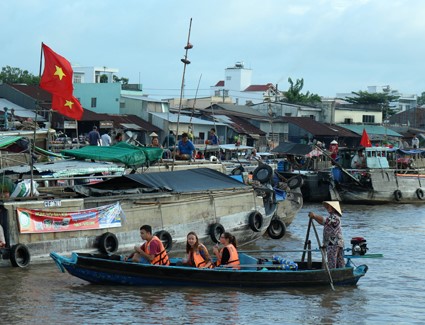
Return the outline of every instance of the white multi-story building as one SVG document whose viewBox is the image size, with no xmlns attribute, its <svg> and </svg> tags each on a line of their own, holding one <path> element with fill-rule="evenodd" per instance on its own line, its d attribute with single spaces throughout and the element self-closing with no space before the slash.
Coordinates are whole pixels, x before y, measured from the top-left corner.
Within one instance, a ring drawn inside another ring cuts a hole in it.
<svg viewBox="0 0 425 325">
<path fill-rule="evenodd" d="M 88 67 L 72 66 L 74 75 L 73 80 L 74 83 L 101 83 L 101 79 L 105 83 L 110 83 L 114 82 L 112 76 L 117 74 L 119 70 L 117 69 L 105 67 Z M 105 81 L 101 78 L 103 75 L 106 76 Z"/>
</svg>

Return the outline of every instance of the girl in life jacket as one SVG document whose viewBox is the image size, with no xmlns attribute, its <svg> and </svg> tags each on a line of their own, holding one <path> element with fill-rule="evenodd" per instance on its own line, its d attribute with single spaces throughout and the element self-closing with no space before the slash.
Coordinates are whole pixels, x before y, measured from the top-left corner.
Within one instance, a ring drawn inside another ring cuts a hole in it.
<svg viewBox="0 0 425 325">
<path fill-rule="evenodd" d="M 219 250 L 218 245 L 214 246 L 213 251 L 217 258 L 216 266 L 225 265 L 230 265 L 234 268 L 240 269 L 239 268 L 240 263 L 237 250 L 237 245 L 235 237 L 228 232 L 224 232 L 220 237 L 220 242 L 224 247 Z"/>
<path fill-rule="evenodd" d="M 189 232 L 187 236 L 186 252 L 187 254 L 185 264 L 189 266 L 200 268 L 212 268 L 212 262 L 207 248 L 201 243 L 199 241 L 198 237 L 195 232 Z"/>
</svg>

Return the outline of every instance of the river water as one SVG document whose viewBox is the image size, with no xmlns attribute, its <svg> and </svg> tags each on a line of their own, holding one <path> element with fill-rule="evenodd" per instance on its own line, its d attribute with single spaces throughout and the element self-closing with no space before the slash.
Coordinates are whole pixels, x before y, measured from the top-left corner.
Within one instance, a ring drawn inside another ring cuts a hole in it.
<svg viewBox="0 0 425 325">
<path fill-rule="evenodd" d="M 227 288 L 182 288 L 178 287 L 156 288 L 141 288 L 93 285 L 59 272 L 53 262 L 45 265 L 32 265 L 26 269 L 0 267 L 0 324 L 163 324 L 211 324 L 225 322 L 229 324 L 269 324 L 274 322 L 285 324 L 425 324 L 425 318 L 425 271 L 422 251 L 425 235 L 425 219 L 424 206 L 406 205 L 362 206 L 348 206 L 343 206 L 343 230 L 347 248 L 352 237 L 361 236 L 366 237 L 370 253 L 383 253 L 385 258 L 353 260 L 357 264 L 368 264 L 369 270 L 356 287 L 337 287 L 335 292 L 329 287 L 296 289 L 296 288 L 271 290 Z M 248 249 L 276 249 L 287 250 L 302 249 L 305 239 L 308 222 L 307 211 L 326 213 L 320 204 L 305 204 L 282 240 L 260 239 Z M 281 253 L 285 258 L 299 259 L 300 253 Z M 315 226 L 321 234 L 321 226 Z"/>
</svg>

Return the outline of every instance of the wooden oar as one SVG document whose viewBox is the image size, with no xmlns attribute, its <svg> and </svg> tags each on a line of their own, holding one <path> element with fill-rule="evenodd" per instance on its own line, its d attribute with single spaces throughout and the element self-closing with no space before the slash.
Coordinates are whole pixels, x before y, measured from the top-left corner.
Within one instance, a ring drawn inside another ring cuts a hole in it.
<svg viewBox="0 0 425 325">
<path fill-rule="evenodd" d="M 322 254 L 322 258 L 324 262 L 326 270 L 328 274 L 330 282 L 331 287 L 334 292 L 335 290 L 335 288 L 334 288 L 332 276 L 329 269 L 328 263 L 324 249 L 321 245 L 320 241 L 319 236 L 315 227 L 314 223 L 312 222 L 314 233 L 315 231 L 315 235 Z"/>
<path fill-rule="evenodd" d="M 301 261 L 304 262 L 305 258 L 306 251 L 305 251 L 308 245 L 310 231 L 311 225 L 313 221 L 312 218 L 309 218 L 308 228 L 307 230 L 305 242 L 304 247 L 304 252 L 303 252 Z"/>
</svg>

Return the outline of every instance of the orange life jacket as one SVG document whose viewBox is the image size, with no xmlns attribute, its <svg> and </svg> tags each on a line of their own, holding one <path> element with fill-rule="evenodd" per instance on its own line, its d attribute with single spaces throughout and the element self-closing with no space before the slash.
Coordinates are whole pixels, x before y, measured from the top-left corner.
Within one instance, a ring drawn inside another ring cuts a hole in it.
<svg viewBox="0 0 425 325">
<path fill-rule="evenodd" d="M 152 255 L 150 251 L 150 245 L 153 241 L 157 241 L 160 248 L 160 252 L 154 256 L 153 260 L 151 262 L 152 265 L 170 265 L 168 255 L 163 245 L 161 240 L 156 236 L 153 236 L 151 240 L 145 244 L 143 248 L 144 252 L 149 255 Z"/>
<path fill-rule="evenodd" d="M 198 268 L 203 267 L 207 264 L 207 262 L 204 258 L 201 253 L 202 247 L 206 253 L 207 249 L 206 248 L 203 244 L 199 244 L 198 249 L 195 251 L 190 253 L 189 260 L 190 264 Z M 212 266 L 211 264 L 210 269 Z"/>
<path fill-rule="evenodd" d="M 231 265 L 236 266 L 240 265 L 240 263 L 237 251 L 233 244 L 230 244 L 224 247 L 228 249 L 230 255 L 229 260 L 226 265 Z M 219 266 L 221 265 L 221 262 L 223 250 L 224 248 L 220 250 L 219 257 L 216 265 Z M 234 267 L 238 269 L 240 268 L 238 267 Z"/>
</svg>

